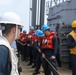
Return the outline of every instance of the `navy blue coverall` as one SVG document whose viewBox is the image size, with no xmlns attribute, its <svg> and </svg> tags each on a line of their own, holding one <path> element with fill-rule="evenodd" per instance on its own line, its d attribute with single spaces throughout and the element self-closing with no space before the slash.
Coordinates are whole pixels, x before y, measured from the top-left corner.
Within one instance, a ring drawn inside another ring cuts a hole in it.
<svg viewBox="0 0 76 75">
<path fill-rule="evenodd" d="M 42 62 L 41 61 L 41 53 L 39 53 L 38 49 L 42 50 L 41 49 L 41 44 L 42 46 L 41 41 L 39 44 L 38 40 L 36 43 L 37 53 L 36 66 L 35 72 L 39 72 L 40 67 Z"/>
<path fill-rule="evenodd" d="M 10 75 L 11 71 L 11 63 L 9 53 L 9 51 L 7 47 L 3 45 L 0 45 L 0 75 Z"/>
</svg>

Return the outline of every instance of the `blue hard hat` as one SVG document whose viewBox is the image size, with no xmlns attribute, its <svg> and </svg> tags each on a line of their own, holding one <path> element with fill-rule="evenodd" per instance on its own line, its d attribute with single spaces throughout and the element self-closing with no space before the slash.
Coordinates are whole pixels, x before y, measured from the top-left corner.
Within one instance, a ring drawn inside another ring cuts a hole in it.
<svg viewBox="0 0 76 75">
<path fill-rule="evenodd" d="M 41 31 L 38 31 L 38 35 L 37 33 L 38 37 L 43 37 L 44 35 L 45 34 Z"/>
<path fill-rule="evenodd" d="M 38 29 L 34 31 L 36 32 L 34 33 L 38 34 L 39 31 L 42 31 Z"/>
<path fill-rule="evenodd" d="M 41 30 L 44 31 L 48 29 L 50 29 L 49 25 L 42 25 Z"/>
<path fill-rule="evenodd" d="M 32 35 L 37 36 L 37 34 L 35 33 Z"/>
<path fill-rule="evenodd" d="M 26 33 L 28 31 L 24 30 L 23 29 L 23 33 Z"/>
</svg>

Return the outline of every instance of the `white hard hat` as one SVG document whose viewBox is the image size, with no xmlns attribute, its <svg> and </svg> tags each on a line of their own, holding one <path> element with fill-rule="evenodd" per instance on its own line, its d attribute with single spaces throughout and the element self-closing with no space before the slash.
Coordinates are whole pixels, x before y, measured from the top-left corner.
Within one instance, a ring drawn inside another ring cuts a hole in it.
<svg viewBox="0 0 76 75">
<path fill-rule="evenodd" d="M 16 14 L 12 12 L 8 12 L 4 13 L 1 17 L 0 22 L 0 24 L 3 23 L 8 24 L 6 23 L 11 24 L 22 25 L 21 22 L 21 21 L 20 17 Z"/>
</svg>

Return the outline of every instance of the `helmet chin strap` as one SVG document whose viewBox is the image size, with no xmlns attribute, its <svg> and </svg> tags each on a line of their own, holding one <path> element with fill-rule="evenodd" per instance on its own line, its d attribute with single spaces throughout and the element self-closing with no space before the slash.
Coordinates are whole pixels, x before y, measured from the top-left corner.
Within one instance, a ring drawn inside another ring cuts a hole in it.
<svg viewBox="0 0 76 75">
<path fill-rule="evenodd" d="M 19 30 L 18 25 L 16 25 L 16 30 L 15 39 L 19 39 L 20 33 L 20 28 Z"/>
<path fill-rule="evenodd" d="M 16 25 L 16 30 L 15 39 L 19 38 L 18 37 L 18 25 Z"/>
<path fill-rule="evenodd" d="M 5 27 L 0 25 L 0 36 L 2 36 L 2 30 L 5 30 Z"/>
<path fill-rule="evenodd" d="M 0 36 L 2 36 L 2 31 L 0 29 Z"/>
</svg>

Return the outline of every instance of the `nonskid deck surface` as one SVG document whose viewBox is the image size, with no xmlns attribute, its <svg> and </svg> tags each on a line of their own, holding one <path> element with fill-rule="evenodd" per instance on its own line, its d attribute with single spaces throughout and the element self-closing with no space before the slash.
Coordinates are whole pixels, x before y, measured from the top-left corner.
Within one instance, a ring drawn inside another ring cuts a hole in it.
<svg viewBox="0 0 76 75">
<path fill-rule="evenodd" d="M 22 68 L 23 72 L 22 70 L 21 75 L 34 75 L 32 74 L 34 70 L 35 69 L 30 67 L 32 66 L 27 66 L 28 62 L 21 61 Z M 66 64 L 63 64 L 63 67 L 57 67 L 61 75 L 72 75 L 71 70 L 69 70 Z M 42 67 L 41 67 L 40 72 L 41 73 L 37 75 L 44 75 Z"/>
</svg>

